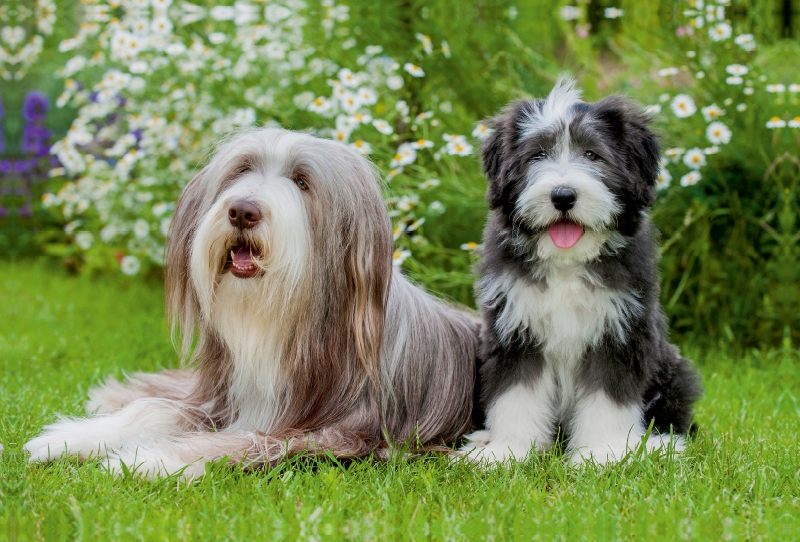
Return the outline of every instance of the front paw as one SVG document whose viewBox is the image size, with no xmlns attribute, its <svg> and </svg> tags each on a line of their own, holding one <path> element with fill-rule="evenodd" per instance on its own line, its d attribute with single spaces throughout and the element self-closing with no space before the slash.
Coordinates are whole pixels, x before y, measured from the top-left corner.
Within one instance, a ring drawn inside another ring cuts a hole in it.
<svg viewBox="0 0 800 542">
<path fill-rule="evenodd" d="M 69 455 L 68 444 L 62 440 L 55 440 L 50 438 L 46 435 L 42 435 L 31 440 L 23 446 L 23 450 L 30 454 L 29 461 L 30 463 L 54 461 L 60 457 Z"/>
<path fill-rule="evenodd" d="M 644 439 L 630 439 L 626 442 L 613 444 L 601 443 L 573 448 L 570 462 L 573 466 L 580 467 L 590 460 L 600 466 L 621 462 L 635 452 L 643 445 L 648 453 L 659 452 L 666 454 L 679 453 L 684 451 L 686 445 L 684 437 L 679 435 L 665 435 L 653 434 Z"/>
<path fill-rule="evenodd" d="M 76 437 L 61 435 L 56 432 L 46 432 L 39 436 L 30 440 L 23 446 L 23 450 L 30 454 L 29 463 L 41 462 L 45 463 L 72 456 L 76 456 L 84 461 L 105 455 L 105 449 L 103 443 L 91 442 L 85 442 Z"/>
<path fill-rule="evenodd" d="M 205 463 L 201 460 L 192 463 L 188 463 L 173 455 L 157 448 L 153 449 L 143 447 L 132 450 L 122 450 L 111 453 L 99 464 L 109 473 L 116 477 L 121 477 L 127 475 L 153 480 L 162 477 L 166 477 L 178 474 L 180 478 L 186 481 L 201 477 L 205 474 Z"/>
<path fill-rule="evenodd" d="M 528 442 L 500 439 L 484 442 L 486 443 L 471 442 L 461 448 L 458 452 L 466 458 L 477 463 L 483 463 L 492 465 L 496 464 L 509 463 L 513 461 L 524 461 L 531 454 L 533 446 L 533 442 Z"/>
</svg>

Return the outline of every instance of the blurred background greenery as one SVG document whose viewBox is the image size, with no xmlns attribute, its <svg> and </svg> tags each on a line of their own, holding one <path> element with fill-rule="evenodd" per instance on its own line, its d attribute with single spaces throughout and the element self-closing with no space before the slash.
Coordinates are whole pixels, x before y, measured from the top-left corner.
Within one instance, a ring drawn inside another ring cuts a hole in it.
<svg viewBox="0 0 800 542">
<path fill-rule="evenodd" d="M 513 99 L 545 95 L 561 73 L 574 74 L 589 101 L 620 91 L 653 108 L 664 150 L 706 146 L 707 164 L 698 183 L 681 186 L 677 179 L 689 171 L 679 159 L 665 159 L 665 169 L 675 180 L 662 190 L 652 216 L 662 234 L 662 299 L 675 336 L 684 343 L 739 352 L 774 348 L 785 338 L 800 340 L 800 249 L 798 187 L 800 180 L 800 132 L 791 122 L 800 118 L 798 99 L 800 44 L 800 9 L 789 0 L 749 0 L 732 2 L 601 0 L 584 1 L 411 0 L 376 2 L 356 0 L 343 2 L 350 14 L 334 28 L 332 38 L 306 30 L 306 40 L 340 66 L 351 65 L 354 55 L 338 45 L 346 40 L 355 40 L 354 52 L 376 44 L 398 62 L 422 57 L 425 78 L 408 77 L 400 94 L 413 114 L 450 109 L 441 119 L 443 132 L 465 133 Z M 404 236 L 424 235 L 424 242 L 413 244 L 413 256 L 402 263 L 409 275 L 441 295 L 474 306 L 470 268 L 476 258 L 467 244 L 480 241 L 486 210 L 483 198 L 485 184 L 476 157 L 455 161 L 425 163 L 425 175 L 435 174 L 441 182 L 423 197 L 441 202 L 445 211 Z M 55 192 L 71 178 L 61 173 L 50 176 L 51 156 L 35 175 L 5 169 L 1 176 L 0 246 L 4 257 L 19 259 L 49 257 L 80 273 L 120 273 L 114 250 L 80 250 L 71 232 L 63 230 L 69 218 L 40 204 L 44 192 Z M 78 34 L 91 1 L 60 0 L 54 4 L 58 23 L 43 39 L 42 51 L 17 80 L 2 80 L 4 162 L 33 158 L 21 145 L 26 123 L 19 113 L 30 91 L 41 91 L 53 105 L 64 90 L 64 78 L 55 75 L 76 52 L 59 50 L 59 42 Z M 700 111 L 685 119 L 672 113 L 669 106 L 678 94 L 688 94 L 699 108 L 715 104 L 727 112 L 720 118 L 733 133 L 728 144 L 709 147 Z M 52 143 L 64 137 L 82 106 L 69 100 L 63 107 L 51 107 L 45 119 Z M 268 115 L 288 128 L 304 129 L 315 124 L 307 112 L 286 108 Z M 412 191 L 418 178 L 399 176 L 387 185 L 387 198 Z M 114 63 L 110 60 L 73 76 L 89 88 Z M 23 25 L 12 16 L 29 2 L 4 1 L 4 27 Z M 453 55 L 421 53 L 420 33 L 438 46 L 445 41 Z M 731 65 L 747 66 L 744 83 L 729 83 Z M 305 9 L 309 18 L 326 11 L 327 3 L 308 1 Z M 733 35 L 717 41 L 709 32 L 719 25 L 729 25 Z M 129 280 L 159 280 L 160 270 L 156 267 Z M 756 46 L 751 50 L 733 40 L 749 34 Z M 220 101 L 230 100 L 223 88 L 215 88 Z M 783 91 L 767 90 L 768 85 L 784 85 Z M 387 172 L 378 152 L 372 158 Z M 785 124 L 767 127 L 773 117 Z M 405 140 L 401 127 L 394 142 Z M 19 72 L 21 64 L 5 63 Z"/>
</svg>

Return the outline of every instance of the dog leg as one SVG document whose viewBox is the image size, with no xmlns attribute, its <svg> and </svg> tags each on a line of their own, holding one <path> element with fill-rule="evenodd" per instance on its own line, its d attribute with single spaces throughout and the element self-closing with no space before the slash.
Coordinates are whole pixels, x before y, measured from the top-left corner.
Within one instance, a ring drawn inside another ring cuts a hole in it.
<svg viewBox="0 0 800 542">
<path fill-rule="evenodd" d="M 591 458 L 598 464 L 602 465 L 621 461 L 628 453 L 637 449 L 646 433 L 641 406 L 635 404 L 620 405 L 613 401 L 601 390 L 587 395 L 579 400 L 570 429 L 569 450 L 571 454 L 570 460 L 572 464 L 578 466 Z M 686 446 L 682 436 L 670 440 L 669 436 L 651 435 L 645 440 L 648 451 L 670 448 L 680 452 Z"/>
<path fill-rule="evenodd" d="M 148 438 L 174 434 L 182 429 L 195 413 L 178 402 L 164 399 L 138 399 L 117 411 L 88 418 L 69 418 L 63 417 L 58 421 L 45 427 L 42 434 L 26 443 L 24 447 L 31 455 L 29 462 L 45 462 L 57 459 L 62 456 L 77 456 L 82 460 L 105 455 L 125 442 L 147 434 Z"/>
<path fill-rule="evenodd" d="M 230 432 L 222 431 L 217 433 L 205 432 L 193 432 L 170 438 L 148 438 L 138 441 L 128 441 L 107 455 L 101 463 L 106 470 L 115 476 L 121 476 L 126 470 L 136 476 L 152 479 L 179 474 L 185 481 L 205 475 L 205 464 L 225 458 L 232 464 L 242 462 L 251 465 L 260 465 L 264 463 L 264 454 L 258 440 L 265 438 L 259 437 L 254 432 Z"/>
<path fill-rule="evenodd" d="M 489 409 L 487 417 L 487 430 L 478 431 L 466 437 L 470 442 L 460 449 L 460 454 L 466 454 L 469 459 L 494 463 L 500 463 L 512 459 L 525 460 L 535 445 L 536 451 L 544 451 L 552 446 L 554 421 L 553 406 L 553 382 L 546 373 L 540 377 L 534 385 L 519 384 L 504 392 Z"/>
<path fill-rule="evenodd" d="M 242 463 L 247 467 L 258 467 L 268 464 L 273 466 L 293 454 L 321 455 L 326 451 L 337 457 L 363 457 L 376 450 L 379 443 L 377 439 L 367 437 L 368 433 L 346 428 L 332 427 L 311 433 L 298 433 L 281 438 L 247 431 L 193 432 L 166 439 L 162 438 L 150 439 L 139 442 L 127 442 L 109 454 L 102 463 L 113 475 L 120 476 L 124 471 L 122 464 L 130 472 L 150 479 L 179 473 L 184 480 L 204 476 L 206 463 L 227 459 L 230 464 Z"/>
<path fill-rule="evenodd" d="M 101 385 L 90 390 L 89 397 L 85 407 L 87 414 L 106 413 L 118 410 L 138 399 L 150 397 L 177 400 L 184 400 L 194 388 L 198 380 L 197 372 L 190 370 L 174 370 L 155 373 L 137 373 L 130 377 L 126 383 L 122 383 L 113 378 L 109 378 Z"/>
</svg>

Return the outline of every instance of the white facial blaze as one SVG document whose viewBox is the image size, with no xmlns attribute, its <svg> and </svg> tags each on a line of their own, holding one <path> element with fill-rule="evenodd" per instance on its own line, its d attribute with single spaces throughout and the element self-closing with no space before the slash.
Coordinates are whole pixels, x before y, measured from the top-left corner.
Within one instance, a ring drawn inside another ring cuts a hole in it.
<svg viewBox="0 0 800 542">
<path fill-rule="evenodd" d="M 520 121 L 519 126 L 523 137 L 529 137 L 543 130 L 560 123 L 566 123 L 570 108 L 581 99 L 581 91 L 575 88 L 575 81 L 570 79 L 562 78 L 557 83 L 542 105 L 541 110 L 537 109 L 527 112 L 524 118 Z"/>
<path fill-rule="evenodd" d="M 266 174 L 254 172 L 244 176 L 221 195 L 201 221 L 193 243 L 191 262 L 192 278 L 205 318 L 210 319 L 210 311 L 215 299 L 214 291 L 221 279 L 239 281 L 239 286 L 256 290 L 256 281 L 280 279 L 283 286 L 290 286 L 290 291 L 284 293 L 290 296 L 305 271 L 310 240 L 308 220 L 302 199 L 303 195 L 293 182 L 277 174 Z M 231 275 L 219 276 L 232 243 L 237 239 L 239 231 L 229 223 L 228 212 L 231 205 L 241 199 L 246 199 L 259 206 L 263 216 L 261 223 L 255 227 L 246 231 L 245 235 L 249 242 L 261 251 L 259 262 L 266 270 L 263 276 L 252 279 L 239 279 Z"/>
</svg>

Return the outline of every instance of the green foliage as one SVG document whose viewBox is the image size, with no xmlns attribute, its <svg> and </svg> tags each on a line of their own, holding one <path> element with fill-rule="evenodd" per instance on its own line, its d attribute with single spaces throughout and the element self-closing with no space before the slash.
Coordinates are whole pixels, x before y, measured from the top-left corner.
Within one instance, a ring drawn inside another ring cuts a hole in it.
<svg viewBox="0 0 800 542">
<path fill-rule="evenodd" d="M 800 56 L 799 41 L 786 37 L 772 0 L 692 3 L 676 0 L 620 0 L 621 18 L 605 17 L 609 2 L 570 2 L 555 0 L 517 3 L 500 0 L 468 2 L 411 0 L 378 4 L 364 0 L 349 0 L 349 19 L 336 22 L 329 38 L 317 28 L 325 9 L 321 2 L 308 2 L 308 21 L 303 43 L 315 46 L 316 56 L 356 70 L 356 60 L 368 45 L 381 45 L 387 57 L 424 66 L 425 78 L 405 77 L 405 86 L 397 92 L 384 89 L 372 115 L 389 118 L 397 131 L 389 137 L 372 139 L 373 159 L 388 175 L 392 154 L 398 146 L 422 135 L 441 145 L 441 133 L 468 133 L 475 122 L 492 115 L 511 99 L 545 95 L 561 71 L 575 74 L 590 101 L 618 91 L 660 111 L 655 120 L 665 149 L 682 149 L 663 165 L 674 181 L 662 191 L 651 216 L 662 233 L 662 298 L 675 336 L 710 347 L 765 348 L 778 344 L 787 328 L 794 339 L 800 338 L 800 278 L 797 266 L 800 207 L 796 194 L 800 180 L 798 127 L 767 128 L 773 116 L 785 122 L 800 116 L 800 92 L 767 92 L 767 84 L 800 84 L 797 64 L 785 60 Z M 421 150 L 418 160 L 387 183 L 386 196 L 398 229 L 397 248 L 412 252 L 403 266 L 413 278 L 435 292 L 469 305 L 473 304 L 471 266 L 475 256 L 459 247 L 479 241 L 486 211 L 483 195 L 486 185 L 476 158 L 437 159 Z M 13 238 L 27 250 L 42 250 L 90 274 L 118 270 L 123 255 L 144 254 L 141 274 L 158 277 L 165 215 L 151 216 L 152 202 L 136 203 L 143 178 L 153 175 L 161 184 L 151 190 L 157 199 L 171 204 L 218 134 L 208 118 L 178 152 L 166 151 L 148 167 L 138 169 L 117 189 L 135 202 L 117 214 L 129 230 L 139 217 L 149 222 L 153 239 L 114 238 L 108 243 L 98 242 L 104 222 L 93 205 L 80 217 L 53 212 L 37 214 L 37 246 L 31 232 L 0 225 L 0 244 L 8 249 Z M 186 124 L 204 118 L 202 96 L 226 114 L 237 108 L 254 107 L 258 123 L 270 118 L 290 128 L 325 130 L 325 120 L 292 102 L 292 97 L 305 89 L 321 95 L 329 89 L 324 76 L 304 79 L 300 69 L 285 90 L 277 89 L 275 74 L 261 66 L 242 81 L 205 74 L 197 77 L 172 72 L 153 76 L 148 105 L 158 102 L 173 122 Z M 77 52 L 85 53 L 97 45 L 91 39 L 83 49 L 61 54 L 50 45 L 22 83 L 57 94 L 61 84 L 51 74 Z M 726 113 L 711 120 L 724 123 L 733 135 L 729 143 L 710 146 L 701 109 L 714 103 Z M 59 20 L 69 23 L 57 28 L 49 43 L 77 34 L 83 12 L 70 2 L 58 2 Z M 708 151 L 698 184 L 682 187 L 678 181 L 693 171 L 681 160 L 692 147 Z M 186 40 L 221 28 L 231 36 L 234 24 L 207 19 L 174 30 Z M 175 104 L 188 99 L 166 100 L 174 88 L 190 88 L 192 82 L 197 91 L 192 112 L 175 113 Z M 394 113 L 398 99 L 409 103 L 409 118 L 431 110 L 437 123 L 416 126 Z M 669 104 L 679 94 L 690 96 L 699 111 L 686 117 L 677 117 Z M 727 67 L 737 63 L 749 69 L 740 84 L 729 84 Z M 107 63 L 80 72 L 86 86 L 102 78 Z M 256 105 L 252 88 L 275 91 L 276 103 Z M 731 37 L 714 41 L 708 31 L 717 24 L 731 25 Z M 404 196 L 420 196 L 413 211 L 398 212 L 397 205 Z M 88 251 L 76 244 L 76 234 L 82 230 L 95 236 Z M 70 101 L 55 123 L 64 127 L 76 110 Z M 575 19 L 564 20 L 559 11 L 567 4 L 577 9 Z M 748 32 L 754 35 L 753 49 L 733 41 Z M 434 45 L 432 54 L 425 53 L 418 35 L 427 35 Z M 421 183 L 434 176 L 442 184 L 422 191 Z M 48 188 L 56 194 L 64 184 L 64 178 L 56 178 Z M 432 202 L 440 202 L 445 210 L 441 216 L 429 209 Z M 108 172 L 99 167 L 91 176 L 102 179 Z M 235 61 L 234 49 L 219 49 Z M 665 68 L 674 68 L 674 75 L 659 75 Z M 443 42 L 449 43 L 450 59 L 444 53 Z M 371 135 L 355 131 L 352 139 Z M 427 222 L 408 231 L 422 217 Z"/>
<path fill-rule="evenodd" d="M 697 408 L 700 433 L 682 458 L 634 457 L 626 464 L 603 468 L 572 469 L 558 451 L 538 456 L 522 464 L 487 471 L 437 455 L 397 459 L 390 462 L 294 459 L 271 471 L 248 473 L 221 465 L 211 465 L 204 479 L 188 484 L 174 477 L 149 483 L 129 476 L 113 480 L 96 464 L 79 465 L 74 459 L 29 467 L 20 446 L 60 412 L 79 415 L 88 389 L 108 376 L 122 377 L 125 372 L 157 370 L 177 364 L 161 312 L 163 297 L 161 284 L 115 276 L 93 280 L 28 260 L 17 264 L 0 263 L 0 296 L 18 301 L 0 306 L 4 332 L 0 337 L 0 356 L 6 363 L 0 377 L 0 441 L 6 449 L 0 458 L 0 532 L 10 540 L 55 539 L 210 539 L 346 540 L 409 539 L 413 540 L 530 539 L 591 540 L 656 538 L 665 540 L 794 539 L 800 534 L 799 459 L 794 451 L 800 413 L 793 391 L 800 385 L 797 368 L 800 356 L 787 337 L 781 348 L 768 355 L 755 351 L 734 359 L 719 353 L 697 358 L 705 379 L 706 395 Z"/>
</svg>

